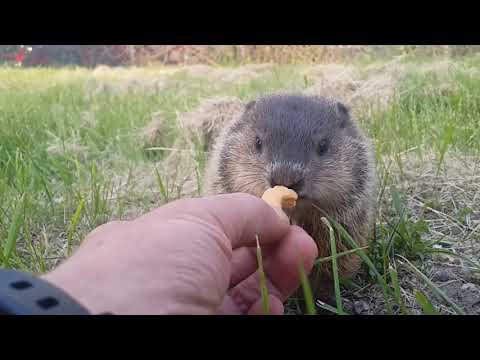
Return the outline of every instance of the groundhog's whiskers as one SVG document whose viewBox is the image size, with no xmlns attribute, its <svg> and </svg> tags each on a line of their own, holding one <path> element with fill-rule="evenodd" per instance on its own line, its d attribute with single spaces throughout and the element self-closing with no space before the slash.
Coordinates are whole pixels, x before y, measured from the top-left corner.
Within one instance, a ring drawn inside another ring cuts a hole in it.
<svg viewBox="0 0 480 360">
<path fill-rule="evenodd" d="M 239 189 L 240 190 L 245 190 L 250 188 L 252 186 L 250 185 L 257 184 L 261 184 L 257 181 L 259 180 L 258 179 L 242 184 L 241 188 L 240 186 Z"/>
<path fill-rule="evenodd" d="M 327 213 L 322 209 L 315 204 L 313 203 L 311 203 L 312 207 L 319 211 L 323 216 L 327 216 Z"/>
</svg>

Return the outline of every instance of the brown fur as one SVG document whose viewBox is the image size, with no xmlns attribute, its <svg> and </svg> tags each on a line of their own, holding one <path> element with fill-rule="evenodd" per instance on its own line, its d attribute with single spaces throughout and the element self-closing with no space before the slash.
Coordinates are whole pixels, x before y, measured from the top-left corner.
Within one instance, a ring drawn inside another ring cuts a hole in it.
<svg viewBox="0 0 480 360">
<path fill-rule="evenodd" d="M 297 95 L 272 95 L 247 104 L 243 113 L 231 119 L 216 140 L 207 168 L 205 188 L 208 194 L 216 194 L 236 192 L 246 192 L 260 197 L 271 185 L 272 174 L 280 168 L 280 180 L 291 183 L 304 178 L 306 183 L 302 189 L 306 198 L 300 200 L 290 215 L 293 223 L 302 227 L 315 239 L 321 258 L 331 255 L 329 232 L 320 218 L 327 215 L 342 224 L 359 246 L 365 246 L 368 242 L 373 213 L 375 186 L 375 172 L 373 152 L 370 144 L 344 106 L 338 102 L 322 98 Z M 312 276 L 314 280 L 313 287 L 316 294 L 321 297 L 330 295 L 332 278 L 331 261 L 320 264 Z M 356 255 L 338 257 L 340 277 L 350 277 L 358 271 L 361 259 Z M 315 155 L 316 138 L 322 137 L 330 139 L 327 155 Z M 275 144 L 265 144 L 266 150 L 255 150 L 255 139 L 259 136 Z M 337 237 L 337 253 L 351 249 Z"/>
</svg>

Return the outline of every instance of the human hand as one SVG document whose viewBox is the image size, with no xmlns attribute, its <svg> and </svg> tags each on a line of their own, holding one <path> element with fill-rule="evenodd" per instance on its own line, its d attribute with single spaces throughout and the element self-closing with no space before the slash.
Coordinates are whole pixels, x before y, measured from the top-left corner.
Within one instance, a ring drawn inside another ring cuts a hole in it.
<svg viewBox="0 0 480 360">
<path fill-rule="evenodd" d="M 73 256 L 43 278 L 64 290 L 93 313 L 136 314 L 263 314 L 262 310 L 256 258 L 256 234 L 262 248 L 264 268 L 267 278 L 271 314 L 283 314 L 283 303 L 299 286 L 298 262 L 302 259 L 307 275 L 311 270 L 318 251 L 312 238 L 300 228 L 286 224 L 263 200 L 247 194 L 228 194 L 198 199 L 181 200 L 170 203 L 132 221 L 116 221 L 100 226 L 91 233 Z"/>
</svg>

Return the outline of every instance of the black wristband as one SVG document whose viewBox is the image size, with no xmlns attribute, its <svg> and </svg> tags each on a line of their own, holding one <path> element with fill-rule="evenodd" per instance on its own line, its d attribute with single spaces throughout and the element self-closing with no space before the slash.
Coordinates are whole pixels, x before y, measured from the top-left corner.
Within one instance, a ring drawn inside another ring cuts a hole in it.
<svg viewBox="0 0 480 360">
<path fill-rule="evenodd" d="M 63 291 L 46 281 L 34 276 L 20 271 L 0 269 L 0 315 L 91 315 L 88 311 L 71 297 Z"/>
</svg>

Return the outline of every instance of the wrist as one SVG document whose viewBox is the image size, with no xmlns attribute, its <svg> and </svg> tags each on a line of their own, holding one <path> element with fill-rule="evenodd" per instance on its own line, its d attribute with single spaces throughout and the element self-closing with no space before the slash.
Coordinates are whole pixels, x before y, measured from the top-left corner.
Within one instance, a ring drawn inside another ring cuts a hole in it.
<svg viewBox="0 0 480 360">
<path fill-rule="evenodd" d="M 44 279 L 21 271 L 0 269 L 0 314 L 9 315 L 90 315 L 89 311 L 79 302 L 59 287 Z"/>
<path fill-rule="evenodd" d="M 88 289 L 84 284 L 84 280 L 76 278 L 72 278 L 57 269 L 51 272 L 41 276 L 40 278 L 44 281 L 61 290 L 83 306 L 90 314 L 98 314 L 107 312 L 106 309 L 100 309 L 98 305 L 98 301 L 95 300 L 95 296 L 94 289 Z"/>
</svg>

